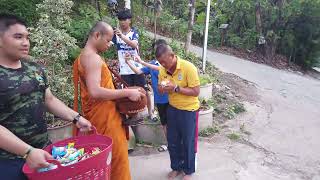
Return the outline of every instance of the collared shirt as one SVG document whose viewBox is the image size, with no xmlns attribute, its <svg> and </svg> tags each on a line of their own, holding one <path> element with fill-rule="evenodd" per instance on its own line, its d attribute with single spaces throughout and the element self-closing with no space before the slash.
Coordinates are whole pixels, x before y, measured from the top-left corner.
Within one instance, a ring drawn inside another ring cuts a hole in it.
<svg viewBox="0 0 320 180">
<path fill-rule="evenodd" d="M 159 93 L 158 90 L 158 79 L 159 71 L 157 70 L 152 69 L 148 67 L 144 67 L 140 69 L 145 75 L 149 75 L 150 73 L 151 77 L 152 87 L 154 95 L 154 99 L 156 104 L 163 104 L 168 103 L 168 95 L 167 93 L 163 94 Z M 150 64 L 159 66 L 160 65 L 158 61 L 157 60 L 153 60 L 149 62 Z"/>
<path fill-rule="evenodd" d="M 115 34 L 112 40 L 115 45 L 116 45 L 118 53 L 118 57 L 120 69 L 120 75 L 126 75 L 135 74 L 125 61 L 125 54 L 128 53 L 132 55 L 130 56 L 134 56 L 138 55 L 138 48 L 134 48 L 125 43 L 121 38 L 116 35 Z M 123 35 L 127 37 L 131 40 L 135 40 L 137 41 L 139 40 L 139 36 L 137 30 L 133 28 L 126 34 Z M 135 61 L 131 60 L 132 64 L 133 64 L 139 69 L 143 67 L 140 63 L 138 63 Z"/>
<path fill-rule="evenodd" d="M 172 81 L 172 82 L 180 87 L 185 88 L 187 87 L 192 88 L 198 86 L 200 86 L 200 82 L 198 72 L 196 67 L 191 63 L 178 57 L 177 58 L 177 62 L 176 69 L 172 75 L 171 75 L 167 72 L 165 68 L 161 67 L 160 69 L 159 76 L 159 83 L 160 83 L 165 80 L 167 80 Z M 200 105 L 198 97 L 184 95 L 180 93 L 171 92 L 170 94 L 169 92 L 169 104 L 174 107 L 181 110 L 191 111 L 195 111 L 199 109 Z"/>
</svg>

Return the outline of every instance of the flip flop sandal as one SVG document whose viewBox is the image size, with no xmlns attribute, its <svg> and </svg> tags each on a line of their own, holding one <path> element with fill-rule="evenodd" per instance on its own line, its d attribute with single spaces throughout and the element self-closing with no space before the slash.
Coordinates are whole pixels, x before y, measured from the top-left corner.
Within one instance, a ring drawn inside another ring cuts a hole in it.
<svg viewBox="0 0 320 180">
<path fill-rule="evenodd" d="M 161 145 L 158 149 L 159 152 L 164 152 L 168 150 L 167 146 L 165 145 Z"/>
</svg>

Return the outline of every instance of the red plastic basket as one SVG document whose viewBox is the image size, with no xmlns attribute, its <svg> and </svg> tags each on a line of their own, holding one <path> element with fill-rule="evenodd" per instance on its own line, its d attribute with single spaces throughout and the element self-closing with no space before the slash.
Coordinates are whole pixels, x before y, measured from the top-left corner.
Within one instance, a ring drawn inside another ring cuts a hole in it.
<svg viewBox="0 0 320 180">
<path fill-rule="evenodd" d="M 64 146 L 71 142 L 75 142 L 75 148 L 89 148 L 98 147 L 102 151 L 98 154 L 89 158 L 69 166 L 62 166 L 58 161 L 54 160 L 49 160 L 48 162 L 55 164 L 59 167 L 58 168 L 44 172 L 38 172 L 36 170 L 29 168 L 26 163 L 23 167 L 23 171 L 26 176 L 31 180 L 103 180 L 110 180 L 111 169 L 112 149 L 112 139 L 106 136 L 98 135 L 96 130 L 94 127 L 93 134 L 89 135 L 82 135 L 60 141 L 50 145 L 43 149 L 50 153 L 53 146 Z"/>
</svg>

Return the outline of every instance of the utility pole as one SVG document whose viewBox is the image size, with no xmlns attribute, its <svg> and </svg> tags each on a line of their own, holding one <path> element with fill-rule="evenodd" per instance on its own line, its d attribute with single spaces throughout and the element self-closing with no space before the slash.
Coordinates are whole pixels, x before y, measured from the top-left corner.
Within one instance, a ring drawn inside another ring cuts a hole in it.
<svg viewBox="0 0 320 180">
<path fill-rule="evenodd" d="M 203 71 L 204 72 L 205 72 L 206 64 L 207 53 L 207 49 L 208 33 L 209 24 L 210 12 L 210 6 L 211 0 L 207 0 L 207 4 L 206 17 L 205 27 L 204 40 L 203 50 L 202 57 L 203 67 L 202 65 Z"/>
</svg>

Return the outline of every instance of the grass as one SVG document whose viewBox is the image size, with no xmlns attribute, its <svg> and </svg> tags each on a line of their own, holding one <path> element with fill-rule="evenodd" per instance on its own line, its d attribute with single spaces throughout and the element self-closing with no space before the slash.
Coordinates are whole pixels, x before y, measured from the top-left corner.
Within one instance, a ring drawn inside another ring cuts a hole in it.
<svg viewBox="0 0 320 180">
<path fill-rule="evenodd" d="M 240 139 L 240 135 L 234 132 L 232 133 L 227 135 L 227 137 L 231 140 L 235 141 Z"/>
<path fill-rule="evenodd" d="M 225 117 L 229 119 L 233 119 L 236 115 L 240 113 L 245 112 L 245 109 L 243 104 L 241 103 L 237 103 L 232 105 L 231 105 L 226 108 L 224 114 Z"/>
<path fill-rule="evenodd" d="M 210 75 L 204 74 L 206 75 L 200 75 L 199 79 L 200 77 L 200 85 L 203 86 L 208 84 L 214 82 L 214 78 L 209 76 Z"/>
<path fill-rule="evenodd" d="M 204 129 L 199 132 L 199 136 L 202 137 L 207 137 L 213 134 L 218 133 L 220 132 L 218 131 L 220 131 L 218 127 L 214 126 L 215 127 L 209 127 Z"/>
<path fill-rule="evenodd" d="M 214 100 L 218 103 L 221 103 L 227 99 L 227 97 L 221 94 L 218 94 L 214 96 Z"/>
</svg>

